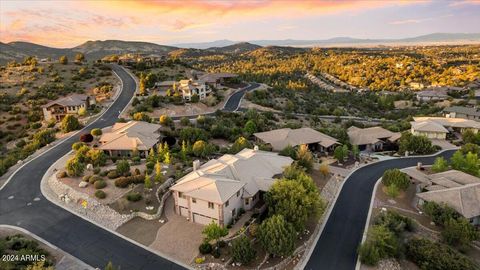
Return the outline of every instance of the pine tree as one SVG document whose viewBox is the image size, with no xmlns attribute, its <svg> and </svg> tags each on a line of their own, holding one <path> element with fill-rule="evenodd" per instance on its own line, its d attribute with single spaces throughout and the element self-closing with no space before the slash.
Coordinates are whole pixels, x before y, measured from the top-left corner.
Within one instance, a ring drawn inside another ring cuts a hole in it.
<svg viewBox="0 0 480 270">
<path fill-rule="evenodd" d="M 261 225 L 259 226 L 258 237 L 262 246 L 267 252 L 276 256 L 287 256 L 292 254 L 294 250 L 295 237 L 296 235 L 295 230 L 291 224 L 286 221 L 282 215 L 273 215 L 273 216 L 263 221 Z"/>
<path fill-rule="evenodd" d="M 147 174 L 145 175 L 144 186 L 147 190 L 148 189 L 152 188 L 152 184 L 151 177 Z"/>
<path fill-rule="evenodd" d="M 158 159 L 155 165 L 155 181 L 158 182 L 162 182 L 163 180 L 163 175 L 161 171 L 162 167 L 160 161 L 159 163 Z"/>
<path fill-rule="evenodd" d="M 181 156 L 183 162 L 184 160 L 184 163 L 187 159 L 187 146 L 185 140 L 183 140 L 182 143 L 181 152 Z"/>
</svg>

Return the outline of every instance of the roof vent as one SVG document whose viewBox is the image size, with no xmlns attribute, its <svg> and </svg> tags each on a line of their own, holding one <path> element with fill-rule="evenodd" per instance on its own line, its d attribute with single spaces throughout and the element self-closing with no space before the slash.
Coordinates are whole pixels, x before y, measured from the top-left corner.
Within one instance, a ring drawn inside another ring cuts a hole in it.
<svg viewBox="0 0 480 270">
<path fill-rule="evenodd" d="M 193 162 L 193 171 L 195 171 L 199 169 L 200 167 L 200 160 L 196 160 L 194 161 Z"/>
</svg>

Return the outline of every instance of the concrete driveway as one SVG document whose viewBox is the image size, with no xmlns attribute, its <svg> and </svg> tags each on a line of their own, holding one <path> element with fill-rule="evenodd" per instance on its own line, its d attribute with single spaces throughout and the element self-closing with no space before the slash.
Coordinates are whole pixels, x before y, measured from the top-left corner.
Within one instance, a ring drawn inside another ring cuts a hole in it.
<svg viewBox="0 0 480 270">
<path fill-rule="evenodd" d="M 185 220 L 187 219 L 174 213 L 174 201 L 171 195 L 167 200 L 165 206 L 165 215 L 168 220 L 162 227 L 160 227 L 157 233 L 156 238 L 149 247 L 159 251 L 180 261 L 187 264 L 191 263 L 192 261 L 198 253 L 198 246 L 202 243 L 203 239 L 202 231 L 204 226 Z"/>
</svg>

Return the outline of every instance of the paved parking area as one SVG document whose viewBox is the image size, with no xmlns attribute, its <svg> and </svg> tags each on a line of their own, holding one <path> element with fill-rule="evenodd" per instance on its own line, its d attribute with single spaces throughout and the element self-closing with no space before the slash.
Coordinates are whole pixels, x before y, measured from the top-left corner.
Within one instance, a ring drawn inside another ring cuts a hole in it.
<svg viewBox="0 0 480 270">
<path fill-rule="evenodd" d="M 157 233 L 156 238 L 150 246 L 150 247 L 189 265 L 198 253 L 198 246 L 202 243 L 203 239 L 202 231 L 204 226 L 187 221 L 185 218 L 175 214 L 174 209 L 174 201 L 171 195 L 167 200 L 165 206 L 165 215 L 168 220 L 164 225 L 160 227 Z"/>
</svg>

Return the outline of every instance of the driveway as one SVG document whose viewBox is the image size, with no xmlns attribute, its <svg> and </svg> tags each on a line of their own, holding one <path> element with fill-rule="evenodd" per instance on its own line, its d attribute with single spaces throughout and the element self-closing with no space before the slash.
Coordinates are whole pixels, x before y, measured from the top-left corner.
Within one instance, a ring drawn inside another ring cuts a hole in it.
<svg viewBox="0 0 480 270">
<path fill-rule="evenodd" d="M 198 246 L 202 243 L 203 239 L 202 231 L 204 226 L 185 220 L 187 219 L 174 213 L 174 200 L 171 195 L 167 200 L 165 206 L 165 216 L 168 220 L 164 225 L 159 228 L 156 238 L 149 247 L 187 264 L 191 263 L 192 261 L 198 253 Z"/>
</svg>

